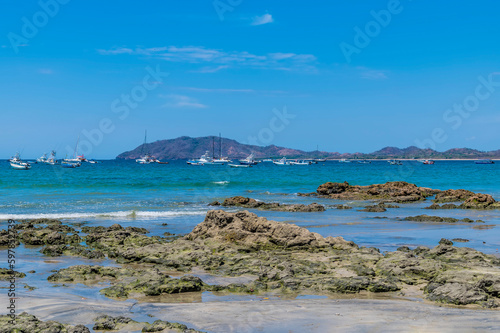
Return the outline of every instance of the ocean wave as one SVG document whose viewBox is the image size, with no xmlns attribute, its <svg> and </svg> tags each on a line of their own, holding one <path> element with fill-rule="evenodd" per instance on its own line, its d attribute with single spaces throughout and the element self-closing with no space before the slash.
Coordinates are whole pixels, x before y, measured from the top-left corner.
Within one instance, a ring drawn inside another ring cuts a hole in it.
<svg viewBox="0 0 500 333">
<path fill-rule="evenodd" d="M 213 184 L 225 185 L 231 183 L 228 181 L 217 181 L 213 182 Z"/>
<path fill-rule="evenodd" d="M 166 217 L 205 215 L 207 211 L 137 211 L 131 210 L 129 211 L 103 212 L 90 212 L 68 213 L 64 212 L 58 213 L 48 213 L 26 214 L 0 214 L 0 220 L 7 220 L 12 219 L 12 220 L 35 219 L 41 218 L 60 219 L 72 219 L 95 218 L 120 218 L 143 219 L 150 219 Z"/>
</svg>

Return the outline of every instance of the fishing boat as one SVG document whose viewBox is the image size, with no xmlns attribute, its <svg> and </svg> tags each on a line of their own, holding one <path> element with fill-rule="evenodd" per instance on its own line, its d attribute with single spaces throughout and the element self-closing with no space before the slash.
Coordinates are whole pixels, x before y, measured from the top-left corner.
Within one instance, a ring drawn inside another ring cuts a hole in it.
<svg viewBox="0 0 500 333">
<path fill-rule="evenodd" d="M 351 163 L 351 161 L 346 159 L 340 159 L 339 162 L 342 163 Z"/>
<path fill-rule="evenodd" d="M 41 157 L 37 158 L 36 161 L 38 163 L 46 163 L 47 161 L 47 155 L 45 152 Z"/>
<path fill-rule="evenodd" d="M 247 158 L 238 161 L 242 165 L 256 165 L 259 163 L 254 159 L 254 155 L 252 152 Z"/>
<path fill-rule="evenodd" d="M 493 161 L 489 159 L 485 159 L 481 160 L 477 160 L 476 159 L 475 164 L 494 164 L 494 161 Z"/>
<path fill-rule="evenodd" d="M 9 160 L 11 167 L 15 169 L 22 170 L 27 170 L 31 168 L 31 167 L 30 163 L 26 162 L 21 160 L 20 155 L 17 151 L 16 155 Z"/>
<path fill-rule="evenodd" d="M 56 165 L 58 162 L 56 156 L 56 151 L 52 150 L 51 153 L 50 157 L 49 157 L 45 163 L 51 165 Z"/>
<path fill-rule="evenodd" d="M 232 168 L 247 168 L 252 167 L 252 165 L 246 164 L 230 164 L 228 165 Z"/>
<path fill-rule="evenodd" d="M 188 165 L 203 165 L 207 164 L 210 165 L 214 164 L 213 161 L 213 159 L 209 157 L 209 153 L 207 150 L 199 159 L 189 160 L 187 162 Z"/>
<path fill-rule="evenodd" d="M 290 165 L 290 162 L 287 161 L 286 157 L 283 157 L 283 158 L 277 161 L 273 161 L 273 164 L 282 166 L 289 165 Z"/>
<path fill-rule="evenodd" d="M 297 160 L 295 161 L 290 161 L 289 164 L 292 165 L 310 165 L 313 163 L 309 161 L 299 160 L 301 161 Z"/>
</svg>

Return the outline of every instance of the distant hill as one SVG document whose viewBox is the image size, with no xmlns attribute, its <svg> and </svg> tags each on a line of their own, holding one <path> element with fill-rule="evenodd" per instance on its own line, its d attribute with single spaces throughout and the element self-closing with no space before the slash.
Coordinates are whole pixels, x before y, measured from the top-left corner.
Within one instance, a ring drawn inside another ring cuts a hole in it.
<svg viewBox="0 0 500 333">
<path fill-rule="evenodd" d="M 256 158 L 279 158 L 285 156 L 288 158 L 320 158 L 339 159 L 343 158 L 350 159 L 413 159 L 411 158 L 456 159 L 500 158 L 500 150 L 485 152 L 467 148 L 456 148 L 441 152 L 430 149 L 422 149 L 412 146 L 403 149 L 395 147 L 387 147 L 369 154 L 359 153 L 347 153 L 341 154 L 337 152 L 311 151 L 305 151 L 272 145 L 264 147 L 260 146 L 243 144 L 231 139 L 222 138 L 222 156 L 233 158 L 244 158 L 253 153 Z M 184 160 L 198 158 L 207 151 L 212 155 L 212 146 L 214 142 L 214 148 L 215 156 L 218 156 L 220 151 L 219 138 L 214 136 L 192 138 L 187 136 L 183 136 L 175 139 L 163 140 L 141 145 L 130 151 L 125 152 L 118 155 L 116 159 L 134 159 L 138 158 L 147 152 L 159 159 L 168 160 Z"/>
</svg>

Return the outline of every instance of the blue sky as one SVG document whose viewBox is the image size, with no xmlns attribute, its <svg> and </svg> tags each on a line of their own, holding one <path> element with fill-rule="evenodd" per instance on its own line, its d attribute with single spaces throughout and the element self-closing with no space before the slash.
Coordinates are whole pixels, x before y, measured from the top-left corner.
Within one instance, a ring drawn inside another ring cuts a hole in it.
<svg viewBox="0 0 500 333">
<path fill-rule="evenodd" d="M 484 150 L 499 149 L 500 52 L 498 15 L 500 4 L 494 1 L 463 2 L 418 0 L 362 1 L 263 1 L 259 0 L 139 1 L 48 0 L 36 1 L 1 0 L 0 5 L 0 87 L 1 105 L 0 158 L 7 158 L 19 150 L 28 159 L 57 148 L 60 157 L 69 154 L 79 135 L 84 150 L 95 158 L 111 158 L 140 144 L 147 128 L 149 141 L 187 136 L 223 135 L 244 142 L 253 141 L 302 149 L 347 152 L 369 152 L 388 146 L 426 145 L 441 151 L 454 147 L 468 147 Z M 275 115 L 284 111 L 290 115 L 284 122 Z"/>
</svg>

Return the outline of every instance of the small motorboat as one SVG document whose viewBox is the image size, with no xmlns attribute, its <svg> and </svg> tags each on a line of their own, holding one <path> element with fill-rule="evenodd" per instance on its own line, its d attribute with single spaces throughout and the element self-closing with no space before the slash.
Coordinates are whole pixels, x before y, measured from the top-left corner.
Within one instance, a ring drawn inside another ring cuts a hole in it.
<svg viewBox="0 0 500 333">
<path fill-rule="evenodd" d="M 156 163 L 161 164 L 169 164 L 169 162 L 164 162 L 157 160 L 156 159 Z"/>
<path fill-rule="evenodd" d="M 339 162 L 342 163 L 351 163 L 351 161 L 346 159 L 340 159 Z"/>
<path fill-rule="evenodd" d="M 292 165 L 311 165 L 312 163 L 313 162 L 307 161 L 303 161 L 305 160 L 298 161 L 298 160 L 296 161 L 290 161 L 289 164 Z"/>
<path fill-rule="evenodd" d="M 36 159 L 36 162 L 39 163 L 46 163 L 47 161 L 47 154 L 43 154 L 42 156 Z"/>
<path fill-rule="evenodd" d="M 21 160 L 20 155 L 17 151 L 16 155 L 9 160 L 11 167 L 15 169 L 22 170 L 27 170 L 31 169 L 31 164 L 27 162 Z"/>
<path fill-rule="evenodd" d="M 287 165 L 291 165 L 290 162 L 287 161 L 286 157 L 284 157 L 278 161 L 273 161 L 273 164 L 283 166 Z"/>
<path fill-rule="evenodd" d="M 66 168 L 75 168 L 80 166 L 82 164 L 79 162 L 75 163 L 64 160 L 64 161 L 61 162 L 61 167 Z"/>
<path fill-rule="evenodd" d="M 326 162 L 326 158 L 317 158 L 319 159 L 315 159 L 314 162 Z"/>
<path fill-rule="evenodd" d="M 402 165 L 403 163 L 401 161 L 397 160 L 390 160 L 387 162 L 391 165 Z"/>
<path fill-rule="evenodd" d="M 371 164 L 371 161 L 365 160 L 360 160 L 356 161 L 358 164 Z"/>
<path fill-rule="evenodd" d="M 424 160 L 422 163 L 425 165 L 431 165 L 435 164 L 435 161 L 431 160 Z"/>
<path fill-rule="evenodd" d="M 245 165 L 255 165 L 259 163 L 254 159 L 254 155 L 252 152 L 247 158 L 240 160 L 239 161 L 240 164 Z"/>
<path fill-rule="evenodd" d="M 485 159 L 481 160 L 477 160 L 476 159 L 475 164 L 494 164 L 494 161 L 493 161 L 489 159 Z"/>
<path fill-rule="evenodd" d="M 99 162 L 92 159 L 86 161 L 89 163 L 92 164 L 98 164 Z"/>
<path fill-rule="evenodd" d="M 247 168 L 252 167 L 252 165 L 246 164 L 230 164 L 228 165 L 232 168 Z"/>
</svg>

